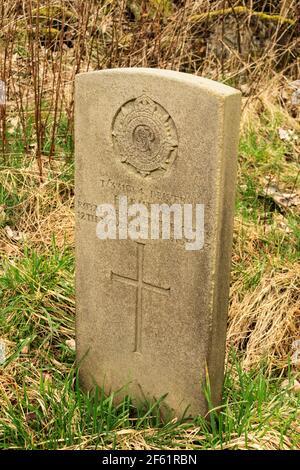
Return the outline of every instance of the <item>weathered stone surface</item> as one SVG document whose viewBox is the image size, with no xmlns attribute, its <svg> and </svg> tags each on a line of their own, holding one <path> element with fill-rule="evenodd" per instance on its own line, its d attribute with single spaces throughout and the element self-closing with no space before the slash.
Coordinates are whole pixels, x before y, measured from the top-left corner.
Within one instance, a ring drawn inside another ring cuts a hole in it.
<svg viewBox="0 0 300 470">
<path fill-rule="evenodd" d="M 136 398 L 158 398 L 167 393 L 166 402 L 179 417 L 188 405 L 190 414 L 205 413 L 206 405 L 202 388 L 207 365 L 214 402 L 219 403 L 222 388 L 228 297 L 240 103 L 240 93 L 234 89 L 206 79 L 171 71 L 132 68 L 108 70 L 78 75 L 76 79 L 75 114 L 76 157 L 76 251 L 77 354 L 83 386 L 88 389 L 96 383 L 109 391 L 123 390 Z M 97 222 L 96 207 L 100 204 L 117 202 L 120 195 L 127 196 L 129 203 L 143 203 L 147 208 L 151 203 L 204 204 L 204 247 L 197 251 L 187 251 L 183 240 L 120 239 L 114 240 L 100 240 L 96 235 Z"/>
</svg>

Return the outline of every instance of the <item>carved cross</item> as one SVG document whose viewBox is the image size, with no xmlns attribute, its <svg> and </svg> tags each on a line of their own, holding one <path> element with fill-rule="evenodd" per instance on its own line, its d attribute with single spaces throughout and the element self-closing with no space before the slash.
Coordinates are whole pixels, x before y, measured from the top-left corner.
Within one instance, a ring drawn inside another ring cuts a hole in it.
<svg viewBox="0 0 300 470">
<path fill-rule="evenodd" d="M 141 352 L 142 346 L 142 323 L 143 301 L 143 289 L 149 290 L 158 294 L 167 295 L 170 293 L 170 288 L 165 288 L 161 287 L 148 283 L 143 280 L 143 273 L 144 251 L 144 245 L 140 243 L 137 243 L 137 279 L 120 275 L 113 272 L 111 272 L 111 279 L 118 282 L 125 284 L 129 286 L 135 287 L 136 291 L 136 298 L 135 321 L 135 337 L 134 352 Z"/>
</svg>

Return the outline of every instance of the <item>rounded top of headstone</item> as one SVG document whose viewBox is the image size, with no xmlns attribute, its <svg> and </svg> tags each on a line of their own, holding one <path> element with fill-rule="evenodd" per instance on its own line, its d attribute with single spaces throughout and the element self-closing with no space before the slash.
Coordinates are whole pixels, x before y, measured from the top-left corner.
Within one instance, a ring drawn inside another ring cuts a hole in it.
<svg viewBox="0 0 300 470">
<path fill-rule="evenodd" d="M 219 82 L 192 74 L 165 69 L 152 68 L 134 67 L 129 68 L 118 68 L 98 70 L 90 72 L 83 72 L 75 76 L 76 81 L 91 78 L 99 75 L 99 77 L 108 75 L 115 76 L 119 75 L 128 76 L 146 76 L 161 79 L 166 79 L 172 81 L 178 81 L 183 82 L 188 85 L 194 86 L 207 91 L 218 96 L 224 97 L 232 95 L 241 94 L 239 90 Z"/>
</svg>

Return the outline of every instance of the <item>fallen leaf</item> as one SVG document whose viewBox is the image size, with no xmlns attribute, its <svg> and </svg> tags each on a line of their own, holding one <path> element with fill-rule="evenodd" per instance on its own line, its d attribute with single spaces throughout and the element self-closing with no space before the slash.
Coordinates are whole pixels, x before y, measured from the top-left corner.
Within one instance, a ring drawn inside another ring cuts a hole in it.
<svg viewBox="0 0 300 470">
<path fill-rule="evenodd" d="M 76 347 L 76 344 L 74 339 L 68 339 L 70 340 L 66 340 L 66 344 L 71 350 L 75 351 Z"/>
<path fill-rule="evenodd" d="M 296 140 L 299 138 L 293 130 L 286 130 L 282 128 L 279 128 L 278 131 L 279 137 L 281 140 L 288 141 Z"/>
<path fill-rule="evenodd" d="M 249 96 L 251 93 L 251 89 L 249 85 L 250 84 L 242 84 L 240 87 L 241 93 L 242 91 L 243 96 Z"/>
<path fill-rule="evenodd" d="M 297 193 L 293 193 L 281 192 L 277 186 L 270 180 L 269 182 L 267 179 L 267 184 L 265 188 L 263 190 L 263 194 L 272 198 L 276 204 L 277 203 L 280 206 L 286 208 L 293 206 L 297 206 L 300 205 L 300 198 L 298 194 Z"/>
<path fill-rule="evenodd" d="M 296 106 L 300 105 L 300 80 L 295 80 L 289 84 L 293 89 L 294 90 L 292 94 L 291 100 L 291 104 L 294 106 Z"/>
<path fill-rule="evenodd" d="M 272 184 L 267 184 L 267 186 L 263 189 L 263 193 L 268 196 L 270 196 L 276 194 L 278 191 L 278 187 L 276 185 Z"/>
<path fill-rule="evenodd" d="M 293 366 L 298 369 L 300 369 L 300 339 L 296 340 L 292 343 L 292 350 L 294 351 L 291 357 L 291 361 Z"/>
<path fill-rule="evenodd" d="M 294 393 L 300 393 L 300 383 L 295 379 L 286 379 L 282 382 L 281 387 L 282 390 L 290 391 Z"/>
<path fill-rule="evenodd" d="M 293 88 L 297 89 L 299 88 L 300 90 L 300 79 L 298 79 L 294 81 L 289 83 L 289 85 Z"/>
<path fill-rule="evenodd" d="M 293 106 L 297 106 L 300 105 L 300 89 L 296 90 L 292 93 L 291 101 L 291 103 Z"/>
<path fill-rule="evenodd" d="M 15 231 L 10 228 L 12 227 L 7 226 L 6 225 L 4 229 L 8 238 L 14 241 L 25 241 L 26 237 L 26 235 L 22 232 Z"/>
<path fill-rule="evenodd" d="M 281 128 L 278 129 L 279 138 L 282 140 L 290 140 L 290 137 L 288 131 L 285 130 Z"/>
<path fill-rule="evenodd" d="M 5 231 L 8 237 L 8 238 L 12 239 L 14 235 L 14 231 L 8 226 L 5 226 Z"/>
<path fill-rule="evenodd" d="M 294 206 L 298 206 L 300 203 L 300 199 L 296 193 L 275 193 L 273 196 L 274 201 L 278 204 L 286 208 L 289 207 Z"/>
<path fill-rule="evenodd" d="M 8 121 L 9 124 L 11 129 L 9 130 L 14 131 L 19 127 L 20 124 L 20 121 L 18 116 L 14 116 L 16 117 L 10 117 Z"/>
</svg>

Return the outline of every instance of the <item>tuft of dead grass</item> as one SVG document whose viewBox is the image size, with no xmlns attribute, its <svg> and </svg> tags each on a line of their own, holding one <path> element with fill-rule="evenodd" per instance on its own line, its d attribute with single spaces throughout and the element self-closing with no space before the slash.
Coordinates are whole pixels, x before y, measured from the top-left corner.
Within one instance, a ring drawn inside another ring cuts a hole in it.
<svg viewBox="0 0 300 470">
<path fill-rule="evenodd" d="M 244 280 L 241 276 L 233 285 L 231 291 L 231 305 L 229 313 L 229 326 L 227 334 L 227 340 L 228 348 L 232 346 L 243 352 L 242 365 L 248 370 L 259 365 L 263 358 L 267 358 L 269 371 L 273 368 L 286 369 L 289 363 L 288 359 L 292 352 L 292 343 L 300 337 L 300 265 L 293 264 L 278 271 L 274 271 L 264 273 L 258 285 L 246 293 L 243 284 Z"/>
<path fill-rule="evenodd" d="M 20 233 L 24 235 L 26 243 L 32 246 L 47 248 L 53 241 L 53 236 L 55 236 L 55 242 L 58 247 L 74 244 L 74 192 L 73 181 L 69 179 L 63 179 L 66 168 L 64 162 L 56 162 L 55 169 L 53 169 L 53 165 L 45 165 L 44 170 L 45 181 L 40 183 L 38 168 L 35 159 L 27 166 L 19 168 L 10 167 L 2 168 L 1 175 L 1 182 L 2 186 L 8 193 L 17 192 L 20 201 L 9 209 L 15 213 L 14 217 L 15 225 Z M 12 255 L 22 251 L 21 246 L 8 239 L 3 227 L 0 231 L 0 251 L 3 250 L 4 254 Z"/>
</svg>

